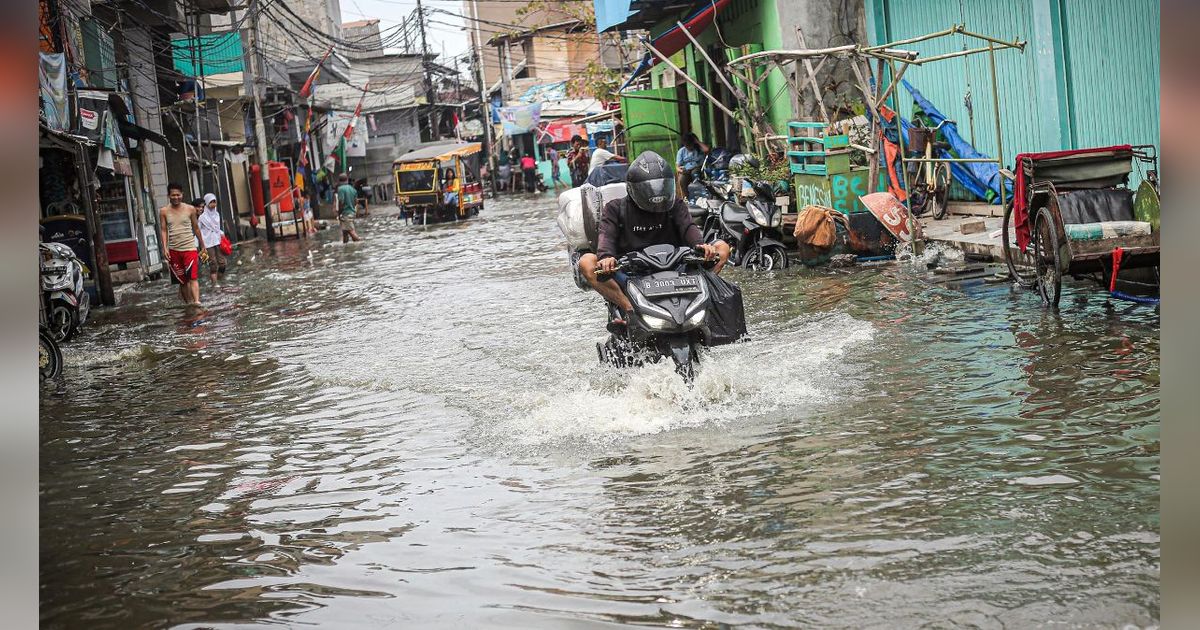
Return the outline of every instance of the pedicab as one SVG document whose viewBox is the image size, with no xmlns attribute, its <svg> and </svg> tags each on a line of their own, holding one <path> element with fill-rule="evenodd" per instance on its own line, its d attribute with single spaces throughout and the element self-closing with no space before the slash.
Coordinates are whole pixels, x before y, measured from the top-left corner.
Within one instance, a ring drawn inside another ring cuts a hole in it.
<svg viewBox="0 0 1200 630">
<path fill-rule="evenodd" d="M 397 204 L 401 206 L 406 218 L 411 218 L 413 222 L 423 224 L 464 219 L 478 214 L 485 203 L 480 175 L 481 143 L 436 142 L 427 144 L 396 159 L 393 164 Z M 457 182 L 454 190 L 447 186 L 450 181 Z M 456 196 L 446 196 L 447 192 L 458 192 Z"/>
<path fill-rule="evenodd" d="M 1159 298 L 1117 290 L 1118 274 L 1127 269 L 1148 268 L 1150 281 L 1121 279 L 1122 285 L 1157 289 L 1160 244 L 1157 156 L 1154 146 L 1120 146 L 1017 155 L 1016 173 L 1004 173 L 1015 181 L 1013 202 L 1006 207 L 1002 230 L 1004 253 L 1011 277 L 1026 288 L 1036 288 L 1046 306 L 1057 307 L 1060 300 L 1062 276 L 1090 277 L 1099 281 L 1113 297 L 1138 302 L 1157 303 Z M 1127 186 L 1135 165 L 1142 171 L 1142 182 L 1136 192 Z"/>
</svg>

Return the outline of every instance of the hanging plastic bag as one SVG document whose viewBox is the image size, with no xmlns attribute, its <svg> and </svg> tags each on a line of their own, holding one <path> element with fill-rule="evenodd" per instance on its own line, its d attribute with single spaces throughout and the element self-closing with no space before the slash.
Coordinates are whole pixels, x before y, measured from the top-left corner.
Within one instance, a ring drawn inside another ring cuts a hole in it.
<svg viewBox="0 0 1200 630">
<path fill-rule="evenodd" d="M 748 337 L 742 295 L 739 287 L 723 279 L 715 273 L 705 270 L 704 272 L 710 292 L 710 305 L 706 325 L 706 333 L 705 346 L 715 346 L 729 344 Z"/>
<path fill-rule="evenodd" d="M 232 251 L 232 245 L 230 241 L 226 235 L 222 233 L 219 245 L 219 250 L 223 255 L 227 256 L 231 255 Z"/>
</svg>

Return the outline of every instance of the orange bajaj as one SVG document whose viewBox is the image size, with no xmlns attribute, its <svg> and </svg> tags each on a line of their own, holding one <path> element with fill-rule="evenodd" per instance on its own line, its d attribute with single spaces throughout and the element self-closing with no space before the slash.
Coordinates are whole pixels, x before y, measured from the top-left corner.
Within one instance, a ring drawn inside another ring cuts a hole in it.
<svg viewBox="0 0 1200 630">
<path fill-rule="evenodd" d="M 396 200 L 404 215 L 416 224 L 424 224 L 462 220 L 477 215 L 483 207 L 483 191 L 480 178 L 482 148 L 481 143 L 447 142 L 425 143 L 395 160 L 393 166 Z"/>
</svg>

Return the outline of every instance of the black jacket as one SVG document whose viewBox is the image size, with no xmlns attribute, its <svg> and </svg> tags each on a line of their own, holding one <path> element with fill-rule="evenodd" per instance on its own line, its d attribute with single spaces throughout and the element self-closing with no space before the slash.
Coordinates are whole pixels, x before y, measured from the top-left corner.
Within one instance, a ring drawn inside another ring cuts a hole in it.
<svg viewBox="0 0 1200 630">
<path fill-rule="evenodd" d="M 702 242 L 701 232 L 694 222 L 683 200 L 677 199 L 671 210 L 665 213 L 649 213 L 640 208 L 628 197 L 609 201 L 603 208 L 600 222 L 597 255 L 599 259 L 615 257 L 656 244 L 668 244 L 678 246 L 695 246 Z"/>
</svg>

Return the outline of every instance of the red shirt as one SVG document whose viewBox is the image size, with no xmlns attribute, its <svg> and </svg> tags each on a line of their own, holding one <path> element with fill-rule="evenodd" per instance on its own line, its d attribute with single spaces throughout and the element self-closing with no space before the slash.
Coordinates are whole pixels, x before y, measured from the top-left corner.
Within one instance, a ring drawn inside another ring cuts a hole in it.
<svg viewBox="0 0 1200 630">
<path fill-rule="evenodd" d="M 521 169 L 532 169 L 536 168 L 536 163 L 534 159 L 530 156 L 523 156 L 520 161 Z"/>
</svg>

